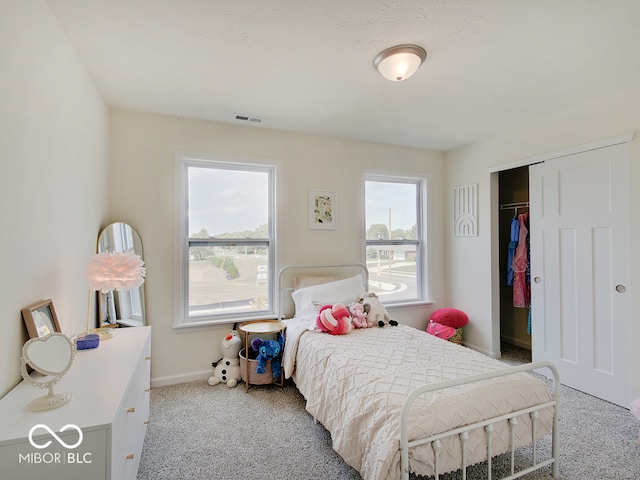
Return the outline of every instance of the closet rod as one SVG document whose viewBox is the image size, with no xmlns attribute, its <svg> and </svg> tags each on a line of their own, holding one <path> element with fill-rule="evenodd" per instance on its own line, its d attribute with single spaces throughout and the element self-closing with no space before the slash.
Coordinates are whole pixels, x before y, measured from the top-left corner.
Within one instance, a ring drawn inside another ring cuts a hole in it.
<svg viewBox="0 0 640 480">
<path fill-rule="evenodd" d="M 512 203 L 504 204 L 500 205 L 500 209 L 507 209 L 523 207 L 529 207 L 529 202 L 516 202 Z"/>
</svg>

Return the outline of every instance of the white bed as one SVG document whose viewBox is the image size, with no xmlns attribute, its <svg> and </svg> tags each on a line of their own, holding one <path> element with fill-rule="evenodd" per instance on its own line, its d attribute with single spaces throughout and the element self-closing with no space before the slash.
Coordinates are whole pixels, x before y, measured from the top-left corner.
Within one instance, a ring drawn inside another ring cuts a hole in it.
<svg viewBox="0 0 640 480">
<path fill-rule="evenodd" d="M 535 465 L 504 478 L 516 478 L 532 470 L 552 464 L 552 475 L 557 479 L 557 383 L 551 396 L 547 383 L 521 370 L 546 366 L 541 364 L 511 369 L 504 364 L 472 350 L 432 336 L 411 327 L 401 325 L 352 330 L 348 335 L 334 336 L 313 329 L 317 304 L 330 302 L 329 296 L 333 295 L 336 302 L 345 302 L 356 288 L 351 280 L 341 280 L 318 288 L 305 286 L 294 294 L 296 317 L 287 321 L 286 341 L 283 357 L 285 376 L 293 379 L 306 401 L 306 410 L 331 433 L 334 449 L 367 480 L 408 478 L 409 472 L 430 476 L 461 469 L 466 476 L 465 466 L 484 461 L 498 454 L 515 451 L 554 430 L 553 457 L 540 461 L 534 459 Z M 279 280 L 282 294 L 284 273 L 297 267 L 284 268 Z M 306 284 L 322 282 L 314 275 Z M 298 275 L 295 284 L 302 283 Z"/>
</svg>

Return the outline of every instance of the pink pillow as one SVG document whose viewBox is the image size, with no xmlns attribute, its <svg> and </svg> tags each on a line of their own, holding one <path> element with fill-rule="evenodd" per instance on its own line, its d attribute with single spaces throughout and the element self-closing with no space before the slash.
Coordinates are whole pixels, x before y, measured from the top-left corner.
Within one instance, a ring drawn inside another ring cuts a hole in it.
<svg viewBox="0 0 640 480">
<path fill-rule="evenodd" d="M 435 311 L 431 314 L 430 320 L 437 323 L 455 328 L 461 328 L 467 325 L 469 320 L 467 314 L 460 310 L 453 308 L 442 308 Z"/>
<path fill-rule="evenodd" d="M 446 340 L 456 334 L 456 329 L 452 327 L 431 321 L 427 325 L 427 333 L 438 337 Z"/>
</svg>

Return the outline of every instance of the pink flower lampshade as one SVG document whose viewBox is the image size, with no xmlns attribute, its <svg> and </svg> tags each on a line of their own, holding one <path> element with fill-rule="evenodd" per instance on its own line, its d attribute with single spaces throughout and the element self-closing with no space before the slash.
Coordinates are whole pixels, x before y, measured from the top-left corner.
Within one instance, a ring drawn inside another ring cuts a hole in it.
<svg viewBox="0 0 640 480">
<path fill-rule="evenodd" d="M 86 331 L 89 332 L 90 302 L 91 304 L 91 291 L 100 291 L 104 293 L 108 293 L 114 290 L 131 290 L 137 288 L 143 284 L 146 271 L 144 264 L 140 256 L 132 252 L 115 252 L 99 253 L 93 256 L 89 263 L 87 270 L 87 276 L 89 287 L 89 297 L 87 311 L 87 320 Z"/>
<path fill-rule="evenodd" d="M 144 264 L 140 256 L 132 252 L 110 252 L 96 254 L 90 262 L 87 271 L 87 276 L 90 290 L 106 293 L 115 290 L 130 290 L 138 287 L 143 284 L 146 271 Z"/>
</svg>

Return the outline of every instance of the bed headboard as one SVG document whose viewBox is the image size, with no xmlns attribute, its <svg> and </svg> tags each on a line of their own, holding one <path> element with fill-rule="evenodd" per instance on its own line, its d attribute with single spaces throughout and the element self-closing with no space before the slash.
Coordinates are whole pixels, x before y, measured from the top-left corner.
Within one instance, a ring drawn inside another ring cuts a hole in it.
<svg viewBox="0 0 640 480">
<path fill-rule="evenodd" d="M 291 298 L 291 294 L 294 290 L 305 286 L 316 285 L 350 277 L 358 274 L 362 275 L 364 291 L 368 290 L 369 276 L 367 267 L 363 264 L 356 263 L 354 264 L 316 265 L 288 265 L 282 268 L 278 274 L 278 319 L 288 318 L 292 316 L 294 312 L 294 306 Z"/>
</svg>

